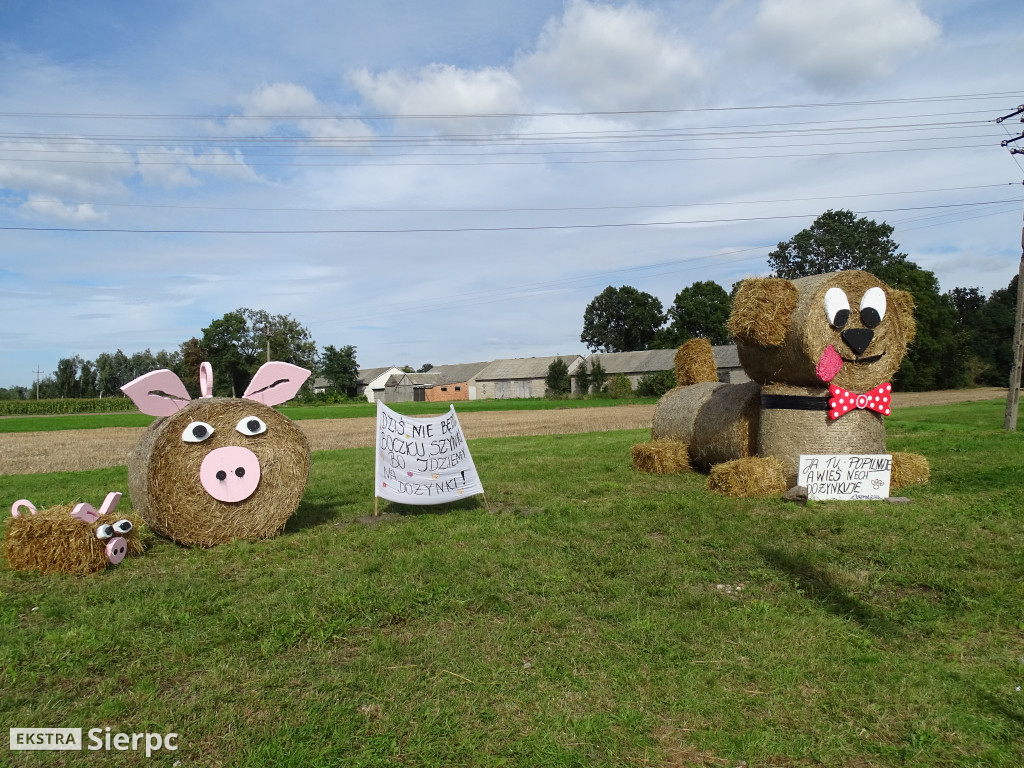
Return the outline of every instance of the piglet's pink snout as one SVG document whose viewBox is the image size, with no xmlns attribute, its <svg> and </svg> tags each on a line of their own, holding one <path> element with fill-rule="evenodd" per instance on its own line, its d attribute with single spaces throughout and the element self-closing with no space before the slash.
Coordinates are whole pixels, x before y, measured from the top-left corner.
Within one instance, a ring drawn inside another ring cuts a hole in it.
<svg viewBox="0 0 1024 768">
<path fill-rule="evenodd" d="M 114 537 L 107 542 L 105 549 L 106 557 L 109 563 L 116 565 L 124 559 L 127 551 L 127 543 L 125 538 L 121 537 Z"/>
<path fill-rule="evenodd" d="M 223 502 L 238 502 L 247 499 L 255 492 L 260 480 L 261 473 L 259 460 L 251 450 L 240 446 L 225 446 L 210 452 L 203 461 L 200 468 L 200 480 L 203 487 L 214 499 Z"/>
</svg>

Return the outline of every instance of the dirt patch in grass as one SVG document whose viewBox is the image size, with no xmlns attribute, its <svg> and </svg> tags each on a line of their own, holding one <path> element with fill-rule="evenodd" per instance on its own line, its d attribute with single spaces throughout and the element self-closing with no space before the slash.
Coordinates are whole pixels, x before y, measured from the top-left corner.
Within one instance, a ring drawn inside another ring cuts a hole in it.
<svg viewBox="0 0 1024 768">
<path fill-rule="evenodd" d="M 0 474 L 23 474 L 66 471 L 81 471 L 125 464 L 143 428 L 102 428 L 102 429 L 0 434 Z M 650 428 L 655 405 L 625 405 L 596 408 L 532 411 L 491 411 L 460 414 L 459 418 L 468 439 L 496 437 L 579 433 Z M 295 422 L 306 434 L 314 451 L 373 446 L 375 417 L 346 419 L 303 420 Z M 893 396 L 895 408 L 957 403 L 1006 397 L 1006 388 L 980 388 L 976 389 L 917 393 L 898 393 Z"/>
</svg>

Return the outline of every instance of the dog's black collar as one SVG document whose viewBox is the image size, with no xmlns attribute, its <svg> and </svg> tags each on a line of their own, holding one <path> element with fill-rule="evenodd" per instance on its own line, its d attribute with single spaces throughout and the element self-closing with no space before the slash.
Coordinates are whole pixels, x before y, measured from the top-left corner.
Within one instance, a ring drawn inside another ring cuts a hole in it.
<svg viewBox="0 0 1024 768">
<path fill-rule="evenodd" d="M 761 394 L 761 409 L 797 410 L 816 411 L 828 411 L 829 397 L 795 395 Z"/>
</svg>

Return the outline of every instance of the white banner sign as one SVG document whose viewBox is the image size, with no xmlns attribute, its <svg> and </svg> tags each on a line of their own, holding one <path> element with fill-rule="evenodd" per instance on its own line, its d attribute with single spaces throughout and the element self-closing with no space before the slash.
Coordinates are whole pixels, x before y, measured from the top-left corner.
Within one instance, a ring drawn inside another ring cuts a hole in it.
<svg viewBox="0 0 1024 768">
<path fill-rule="evenodd" d="M 885 499 L 889 496 L 892 456 L 887 454 L 853 455 L 800 455 L 797 484 L 807 487 L 808 499 L 873 500 Z"/>
<path fill-rule="evenodd" d="M 447 415 L 427 417 L 405 417 L 377 401 L 377 420 L 375 496 L 391 501 L 405 504 L 426 505 L 446 503 L 484 492 L 453 406 Z"/>
</svg>

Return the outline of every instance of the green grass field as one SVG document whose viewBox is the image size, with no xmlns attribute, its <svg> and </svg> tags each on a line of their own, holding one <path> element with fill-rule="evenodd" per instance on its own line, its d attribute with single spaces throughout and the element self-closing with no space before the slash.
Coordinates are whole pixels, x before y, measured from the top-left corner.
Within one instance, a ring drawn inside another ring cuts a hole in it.
<svg viewBox="0 0 1024 768">
<path fill-rule="evenodd" d="M 910 504 L 725 499 L 705 492 L 703 475 L 646 476 L 630 468 L 629 450 L 647 431 L 475 440 L 470 445 L 488 496 L 441 508 L 387 506 L 372 520 L 372 448 L 314 453 L 310 483 L 298 512 L 277 540 L 191 551 L 156 538 L 145 555 L 88 578 L 44 576 L 0 570 L 0 717 L 11 727 L 75 727 L 179 734 L 179 750 L 160 753 L 151 764 L 191 766 L 738 766 L 1020 766 L 1024 761 L 1024 437 L 1002 431 L 1002 402 L 902 410 L 888 419 L 889 449 L 924 453 L 932 463 L 932 483 L 906 491 Z M 40 505 L 102 499 L 107 490 L 126 488 L 124 467 L 75 474 L 0 476 L 0 501 L 28 497 Z M 143 752 L 0 752 L 0 765 L 150 765 Z"/>
<path fill-rule="evenodd" d="M 553 409 L 603 407 L 630 404 L 652 404 L 658 402 L 655 397 L 637 398 L 625 400 L 607 398 L 556 400 L 548 400 L 539 398 L 471 401 L 444 403 L 409 402 L 392 404 L 391 408 L 405 415 L 433 415 L 446 413 L 453 404 L 459 413 L 508 410 L 549 410 Z M 144 427 L 152 423 L 154 417 L 137 413 L 78 414 L 35 416 L 21 416 L 0 418 L 0 432 L 58 431 L 112 427 Z M 376 415 L 376 404 L 361 402 L 327 406 L 286 406 L 276 409 L 294 420 L 372 417 Z"/>
</svg>

